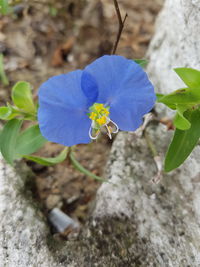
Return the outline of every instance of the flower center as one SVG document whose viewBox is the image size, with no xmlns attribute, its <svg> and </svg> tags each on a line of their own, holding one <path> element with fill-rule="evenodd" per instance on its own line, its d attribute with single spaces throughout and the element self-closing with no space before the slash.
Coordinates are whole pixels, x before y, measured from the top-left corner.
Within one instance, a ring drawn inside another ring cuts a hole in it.
<svg viewBox="0 0 200 267">
<path fill-rule="evenodd" d="M 92 122 L 89 132 L 89 135 L 91 139 L 97 139 L 98 136 L 102 129 L 105 128 L 108 135 L 110 139 L 112 138 L 111 134 L 113 133 L 117 133 L 119 129 L 118 128 L 117 124 L 114 123 L 109 117 L 110 113 L 109 111 L 109 107 L 105 107 L 104 104 L 99 103 L 95 103 L 88 109 L 91 111 L 88 115 Z"/>
<path fill-rule="evenodd" d="M 92 106 L 90 107 L 91 113 L 89 113 L 89 117 L 92 121 L 93 125 L 93 128 L 100 129 L 101 126 L 105 124 L 106 124 L 108 116 L 109 116 L 110 112 L 108 106 L 107 108 L 102 104 L 96 103 Z"/>
</svg>

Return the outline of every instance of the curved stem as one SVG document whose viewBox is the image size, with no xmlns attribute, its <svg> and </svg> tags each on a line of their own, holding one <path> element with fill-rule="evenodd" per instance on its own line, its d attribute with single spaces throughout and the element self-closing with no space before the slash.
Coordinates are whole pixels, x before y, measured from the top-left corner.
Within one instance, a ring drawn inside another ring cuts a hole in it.
<svg viewBox="0 0 200 267">
<path fill-rule="evenodd" d="M 108 182 L 108 180 L 104 179 L 101 177 L 94 174 L 81 165 L 76 159 L 73 152 L 72 153 L 72 149 L 69 154 L 69 157 L 75 168 L 81 172 L 82 173 L 92 178 L 102 182 Z"/>
</svg>

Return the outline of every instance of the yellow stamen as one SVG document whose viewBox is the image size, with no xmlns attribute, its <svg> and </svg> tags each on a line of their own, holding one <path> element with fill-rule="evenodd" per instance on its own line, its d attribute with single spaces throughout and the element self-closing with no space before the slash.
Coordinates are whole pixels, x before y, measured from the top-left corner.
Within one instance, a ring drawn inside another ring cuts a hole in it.
<svg viewBox="0 0 200 267">
<path fill-rule="evenodd" d="M 109 113 L 109 108 L 105 107 L 104 106 L 102 103 L 96 103 L 90 108 L 91 112 L 89 115 L 89 117 L 93 122 L 93 124 L 94 128 L 99 129 L 100 129 L 100 127 L 106 124 L 109 120 L 109 116 L 110 112 Z"/>
<path fill-rule="evenodd" d="M 100 125 L 104 125 L 106 122 L 107 121 L 106 116 L 102 116 L 101 118 L 96 119 L 96 122 Z"/>
<path fill-rule="evenodd" d="M 93 140 L 97 139 L 101 131 L 101 129 L 105 127 L 107 131 L 107 133 L 110 139 L 112 138 L 112 133 L 117 133 L 119 129 L 117 125 L 109 118 L 110 113 L 109 110 L 109 106 L 105 107 L 104 104 L 99 103 L 95 103 L 89 108 L 90 112 L 88 115 L 89 117 L 92 121 L 91 126 L 89 130 L 89 137 Z M 108 124 L 110 124 L 113 126 L 108 126 Z"/>
<path fill-rule="evenodd" d="M 104 105 L 102 104 L 97 104 L 96 103 L 95 108 L 97 112 L 101 112 L 101 111 L 104 107 Z"/>
<path fill-rule="evenodd" d="M 93 112 L 92 112 L 89 117 L 91 120 L 95 120 L 97 116 L 97 114 Z"/>
<path fill-rule="evenodd" d="M 103 108 L 102 111 L 104 115 L 108 116 L 110 113 L 106 108 Z"/>
</svg>

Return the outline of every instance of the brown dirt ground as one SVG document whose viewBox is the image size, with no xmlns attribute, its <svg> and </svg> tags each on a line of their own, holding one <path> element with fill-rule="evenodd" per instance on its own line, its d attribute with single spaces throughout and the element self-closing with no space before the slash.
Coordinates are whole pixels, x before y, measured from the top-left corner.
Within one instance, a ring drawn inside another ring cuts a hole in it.
<svg viewBox="0 0 200 267">
<path fill-rule="evenodd" d="M 116 36 L 118 25 L 116 14 L 111 0 L 95 1 L 74 0 L 62 1 L 45 0 L 37 1 L 23 2 L 14 7 L 14 13 L 9 16 L 0 17 L 0 52 L 4 54 L 5 68 L 10 84 L 6 87 L 0 84 L 0 106 L 10 100 L 10 89 L 14 83 L 20 80 L 26 80 L 33 85 L 35 98 L 37 94 L 37 87 L 49 77 L 85 66 L 88 62 L 104 54 L 109 53 Z M 28 161 L 35 175 L 36 187 L 34 193 L 42 204 L 45 214 L 54 207 L 59 207 L 70 216 L 77 218 L 80 222 L 84 222 L 91 202 L 100 183 L 80 173 L 71 166 L 67 160 L 61 164 L 53 167 L 44 167 Z M 162 0 L 121 0 L 119 3 L 123 16 L 127 11 L 128 17 L 118 48 L 117 53 L 130 58 L 143 58 L 154 30 L 154 24 L 155 18 L 162 5 Z M 76 157 L 84 166 L 97 175 L 103 175 L 112 142 L 106 136 L 102 136 L 98 141 L 88 145 L 77 145 L 76 150 Z M 56 155 L 63 148 L 58 144 L 48 144 L 39 154 L 50 157 Z M 57 14 L 53 14 L 56 10 Z"/>
</svg>

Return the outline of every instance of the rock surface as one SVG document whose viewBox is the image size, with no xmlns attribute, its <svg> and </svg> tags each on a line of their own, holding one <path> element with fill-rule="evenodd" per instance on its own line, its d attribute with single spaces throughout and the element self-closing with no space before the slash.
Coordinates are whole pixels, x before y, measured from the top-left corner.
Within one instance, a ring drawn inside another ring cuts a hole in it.
<svg viewBox="0 0 200 267">
<path fill-rule="evenodd" d="M 95 206 L 87 223 L 84 227 L 78 238 L 61 243 L 51 240 L 45 221 L 29 195 L 27 185 L 29 178 L 20 171 L 20 175 L 1 160 L 0 165 L 0 238 L 1 242 L 0 251 L 0 266 L 13 267 L 18 266 L 22 267 L 33 266 L 85 266 L 167 266 L 178 267 L 190 266 L 195 267 L 200 266 L 200 192 L 200 147 L 196 148 L 190 157 L 181 168 L 164 176 L 159 185 L 151 183 L 151 179 L 156 175 L 157 169 L 144 137 L 140 138 L 132 133 L 120 133 L 114 142 L 107 168 L 107 175 L 110 179 L 110 183 L 103 184 L 98 191 Z M 200 18 L 200 2 L 184 0 L 167 0 L 164 8 L 157 22 L 157 31 L 149 49 L 150 61 L 148 71 L 152 80 L 160 92 L 168 92 L 182 86 L 180 81 L 173 72 L 172 68 L 178 66 L 190 66 L 200 68 L 200 36 L 198 35 Z M 171 136 L 164 127 L 151 123 L 147 130 L 162 158 Z"/>
<path fill-rule="evenodd" d="M 0 162 L 0 216 L 1 220 L 0 225 L 0 267 L 33 266 L 58 266 L 58 263 L 54 261 L 53 257 L 50 252 L 47 245 L 47 235 L 48 231 L 46 225 L 42 219 L 42 215 L 40 212 L 38 207 L 34 206 L 33 202 L 30 196 L 30 191 L 28 191 L 28 184 L 33 177 L 30 177 L 26 170 L 20 169 L 20 175 L 11 167 L 6 164 L 1 157 Z"/>
<path fill-rule="evenodd" d="M 186 1 L 188 0 L 167 0 L 165 3 L 165 7 L 160 14 L 157 20 L 156 26 L 156 34 L 151 42 L 148 54 L 150 58 L 150 63 L 148 66 L 148 72 L 153 82 L 158 90 L 163 93 L 168 93 L 176 88 L 180 88 L 183 84 L 173 70 L 173 68 L 180 67 L 185 67 L 200 68 L 200 35 L 198 33 L 200 17 L 199 9 L 200 7 L 200 2 L 197 0 Z"/>
</svg>

